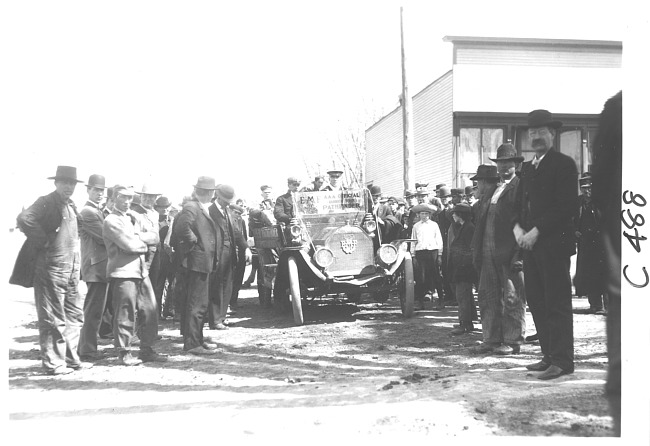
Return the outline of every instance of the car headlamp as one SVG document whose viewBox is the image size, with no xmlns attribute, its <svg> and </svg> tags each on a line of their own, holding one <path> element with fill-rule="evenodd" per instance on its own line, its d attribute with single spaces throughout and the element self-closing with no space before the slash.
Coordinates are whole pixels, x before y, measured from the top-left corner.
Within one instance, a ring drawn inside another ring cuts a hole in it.
<svg viewBox="0 0 650 446">
<path fill-rule="evenodd" d="M 302 230 L 301 226 L 299 225 L 293 225 L 290 227 L 290 231 L 293 238 L 297 238 L 300 237 Z"/>
<path fill-rule="evenodd" d="M 373 233 L 376 229 L 376 222 L 373 220 L 365 220 L 363 223 L 364 230 L 369 233 Z"/>
<path fill-rule="evenodd" d="M 378 252 L 379 258 L 384 264 L 389 265 L 393 264 L 397 259 L 398 255 L 398 251 L 395 246 L 388 244 L 380 246 Z"/>
<path fill-rule="evenodd" d="M 317 265 L 322 268 L 326 268 L 332 264 L 334 259 L 333 252 L 328 248 L 322 247 L 318 248 L 314 254 L 313 258 Z"/>
</svg>

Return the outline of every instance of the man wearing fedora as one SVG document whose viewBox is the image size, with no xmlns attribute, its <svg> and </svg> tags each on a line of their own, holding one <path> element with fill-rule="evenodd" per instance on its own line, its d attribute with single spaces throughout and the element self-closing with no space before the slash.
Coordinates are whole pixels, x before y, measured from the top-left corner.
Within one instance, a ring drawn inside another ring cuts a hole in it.
<svg viewBox="0 0 650 446">
<path fill-rule="evenodd" d="M 84 360 L 95 360 L 102 359 L 103 355 L 97 350 L 97 340 L 101 321 L 107 298 L 107 285 L 108 281 L 106 275 L 108 256 L 102 234 L 105 215 L 101 206 L 106 188 L 104 176 L 95 174 L 90 176 L 87 185 L 88 200 L 80 213 L 81 225 L 80 231 L 81 245 L 81 276 L 87 285 L 87 292 L 84 302 L 84 322 L 81 330 L 78 350 L 80 357 Z"/>
<path fill-rule="evenodd" d="M 209 323 L 211 328 L 219 330 L 227 329 L 225 322 L 230 301 L 232 297 L 236 266 L 238 262 L 238 251 L 243 252 L 246 260 L 246 264 L 250 264 L 252 255 L 245 236 L 241 231 L 241 227 L 238 223 L 239 219 L 235 215 L 230 206 L 234 199 L 235 193 L 234 188 L 229 185 L 221 184 L 215 187 L 215 200 L 209 207 L 209 214 L 216 226 L 216 241 L 215 245 L 216 255 L 216 268 L 211 275 L 209 292 L 210 298 Z"/>
<path fill-rule="evenodd" d="M 184 351 L 198 355 L 210 355 L 215 354 L 216 344 L 208 343 L 203 334 L 203 326 L 208 315 L 211 275 L 215 270 L 217 262 L 216 252 L 217 246 L 217 234 L 218 228 L 209 211 L 216 186 L 214 177 L 200 176 L 195 185 L 191 199 L 184 204 L 183 208 L 174 221 L 172 238 L 176 240 L 174 244 L 178 245 L 181 265 L 186 274 L 184 282 L 185 288 L 184 292 L 185 304 L 182 316 L 184 320 L 181 324 L 184 341 Z"/>
<path fill-rule="evenodd" d="M 573 219 L 577 212 L 578 175 L 576 165 L 572 158 L 555 150 L 554 145 L 557 129 L 563 124 L 553 119 L 551 113 L 546 110 L 535 110 L 528 114 L 528 135 L 536 155 L 533 161 L 523 163 L 515 206 L 514 225 L 513 231 L 517 242 L 525 251 L 523 257 L 526 295 L 537 331 L 543 356 L 541 361 L 526 367 L 530 370 L 544 372 L 537 377 L 543 380 L 553 379 L 574 371 L 574 347 L 571 279 L 570 274 L 570 257 L 576 252 Z"/>
<path fill-rule="evenodd" d="M 523 162 L 523 157 L 517 155 L 515 147 L 508 143 L 497 147 L 497 157 L 492 159 L 498 166 L 480 166 L 477 175 L 471 180 L 477 180 L 482 192 L 481 204 L 473 243 L 474 263 L 479 274 L 478 297 L 480 309 L 484 344 L 476 348 L 481 352 L 505 355 L 518 353 L 524 340 L 526 303 L 523 285 L 521 250 L 516 241 L 510 227 L 514 212 L 514 204 L 519 178 L 515 175 L 517 164 Z M 487 191 L 484 183 L 491 183 Z"/>
<path fill-rule="evenodd" d="M 68 166 L 58 166 L 56 175 L 48 178 L 54 180 L 55 191 L 45 196 L 39 197 L 33 205 L 21 212 L 17 218 L 17 225 L 26 236 L 26 240 L 19 253 L 9 283 L 34 288 L 34 292 L 38 319 L 42 366 L 48 374 L 58 375 L 65 374 L 88 367 L 88 363 L 81 362 L 78 353 L 79 336 L 83 321 L 83 297 L 78 294 L 78 287 L 80 268 L 80 244 L 78 230 L 78 215 L 75 205 L 70 199 L 78 182 L 76 168 Z"/>
<path fill-rule="evenodd" d="M 157 231 L 142 231 L 137 220 L 129 211 L 135 193 L 132 188 L 121 185 L 115 185 L 113 194 L 115 202 L 113 212 L 105 218 L 103 226 L 103 237 L 108 254 L 107 275 L 110 281 L 109 287 L 112 294 L 114 313 L 113 327 L 114 345 L 120 356 L 120 361 L 123 365 L 132 366 L 145 362 L 164 362 L 168 358 L 155 352 L 152 348 L 156 340 L 158 321 L 154 294 L 150 279 L 145 256 L 151 246 L 159 243 L 159 235 Z M 134 358 L 131 353 L 131 343 L 136 331 L 140 338 L 140 347 L 139 358 Z"/>
</svg>

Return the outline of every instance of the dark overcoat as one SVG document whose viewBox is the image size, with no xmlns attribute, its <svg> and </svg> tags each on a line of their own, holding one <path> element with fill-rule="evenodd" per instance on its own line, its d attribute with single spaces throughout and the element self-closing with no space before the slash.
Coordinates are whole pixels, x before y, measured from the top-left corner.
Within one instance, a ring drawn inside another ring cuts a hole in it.
<svg viewBox="0 0 650 446">
<path fill-rule="evenodd" d="M 217 229 L 216 234 L 216 261 L 218 263 L 224 254 L 226 248 L 224 245 L 224 240 L 227 229 L 227 225 L 223 215 L 217 208 L 216 202 L 209 207 L 209 214 L 211 218 L 215 223 Z M 238 252 L 244 253 L 247 247 L 248 247 L 246 239 L 242 233 L 240 224 L 239 223 L 240 220 L 231 209 L 227 206 L 226 211 L 230 220 L 233 232 L 231 235 L 235 239 L 232 241 L 235 245 L 235 257 L 233 260 L 233 266 L 237 264 Z"/>
<path fill-rule="evenodd" d="M 38 198 L 31 206 L 20 213 L 17 218 L 17 225 L 27 238 L 18 254 L 9 283 L 29 288 L 33 287 L 36 259 L 38 252 L 44 249 L 48 241 L 54 239 L 62 221 L 62 210 L 65 203 L 55 190 L 54 192 Z M 72 206 L 76 213 L 76 208 Z"/>
<path fill-rule="evenodd" d="M 515 201 L 520 179 L 516 175 L 505 187 L 496 204 L 495 217 L 494 225 L 495 233 L 490 235 L 495 238 L 495 260 L 501 264 L 508 264 L 521 259 L 521 250 L 518 245 L 514 236 L 511 223 L 514 217 L 515 211 Z M 480 201 L 476 204 L 478 211 L 476 214 L 476 228 L 472 242 L 472 248 L 475 268 L 480 269 L 481 264 L 483 243 L 487 219 L 487 213 L 494 191 L 490 196 L 482 197 Z"/>
<path fill-rule="evenodd" d="M 216 262 L 217 232 L 217 227 L 215 222 L 199 201 L 194 199 L 185 204 L 182 211 L 176 216 L 172 230 L 181 252 L 182 260 L 182 266 L 189 270 L 208 274 L 215 270 Z"/>
<path fill-rule="evenodd" d="M 81 245 L 81 277 L 86 282 L 106 282 L 108 256 L 102 233 L 105 216 L 103 211 L 93 203 L 89 201 L 80 213 L 81 225 L 80 231 Z"/>
<path fill-rule="evenodd" d="M 475 283 L 477 278 L 475 270 L 472 264 L 472 255 L 471 244 L 475 229 L 474 225 L 468 220 L 462 226 L 457 223 L 452 223 L 449 228 L 448 236 L 447 270 L 450 277 L 450 282 L 464 282 Z"/>
<path fill-rule="evenodd" d="M 521 170 L 519 186 L 516 193 L 514 223 L 519 223 L 522 228 L 527 231 L 536 226 L 540 234 L 537 243 L 542 243 L 559 254 L 571 256 L 576 252 L 575 233 L 573 219 L 577 213 L 578 201 L 578 175 L 575 162 L 572 158 L 551 148 L 546 154 L 536 169 L 531 162 L 524 162 Z"/>
</svg>

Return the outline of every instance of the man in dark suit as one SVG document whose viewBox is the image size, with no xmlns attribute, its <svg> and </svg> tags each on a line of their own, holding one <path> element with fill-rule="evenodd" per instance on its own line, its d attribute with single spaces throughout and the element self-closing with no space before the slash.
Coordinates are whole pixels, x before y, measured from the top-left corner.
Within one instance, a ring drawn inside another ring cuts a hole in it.
<svg viewBox="0 0 650 446">
<path fill-rule="evenodd" d="M 183 314 L 184 320 L 182 324 L 184 343 L 184 351 L 198 355 L 207 355 L 214 354 L 216 345 L 207 342 L 203 335 L 203 327 L 208 312 L 210 276 L 215 269 L 217 240 L 217 227 L 208 210 L 215 190 L 215 179 L 210 177 L 200 176 L 194 188 L 192 200 L 188 201 L 176 218 L 173 225 L 173 235 L 177 242 L 182 260 L 181 264 L 186 273 L 185 282 L 185 308 Z"/>
<path fill-rule="evenodd" d="M 91 175 L 87 184 L 88 200 L 80 213 L 81 223 L 80 235 L 81 241 L 81 275 L 87 286 L 87 292 L 84 302 L 84 322 L 81 330 L 78 350 L 80 357 L 84 360 L 92 360 L 103 359 L 103 354 L 97 350 L 97 339 L 102 316 L 106 305 L 106 295 L 108 281 L 106 275 L 108 256 L 102 234 L 105 215 L 101 207 L 106 187 L 104 177 L 100 175 Z"/>
<path fill-rule="evenodd" d="M 238 220 L 229 206 L 233 201 L 235 194 L 234 190 L 231 186 L 220 184 L 215 189 L 215 200 L 209 207 L 209 213 L 216 226 L 216 270 L 211 274 L 210 285 L 210 298 L 211 308 L 209 316 L 210 327 L 221 331 L 228 327 L 224 324 L 227 315 L 228 307 L 232 295 L 237 259 L 237 250 L 245 252 L 246 264 L 251 264 L 252 255 L 245 238 L 237 224 Z"/>
<path fill-rule="evenodd" d="M 484 343 L 476 348 L 479 352 L 490 352 L 502 355 L 519 353 L 521 345 L 524 341 L 526 304 L 523 283 L 521 252 L 510 227 L 514 212 L 515 197 L 519 179 L 515 174 L 517 163 L 523 162 L 523 157 L 517 155 L 515 147 L 511 144 L 502 144 L 497 150 L 497 158 L 491 160 L 497 163 L 496 167 L 488 166 L 497 178 L 493 183 L 497 186 L 489 190 L 489 194 L 482 195 L 473 244 L 474 263 L 479 276 L 478 294 Z M 489 180 L 472 177 L 478 181 L 483 190 L 483 182 Z M 495 184 L 500 176 L 500 183 Z"/>
<path fill-rule="evenodd" d="M 274 216 L 277 221 L 288 225 L 291 219 L 295 217 L 295 212 L 293 208 L 293 194 L 297 192 L 301 182 L 296 177 L 290 177 L 287 179 L 288 191 L 276 199 L 274 210 Z"/>
<path fill-rule="evenodd" d="M 544 371 L 538 378 L 543 380 L 552 379 L 574 371 L 574 347 L 570 268 L 570 258 L 576 251 L 573 218 L 577 212 L 578 175 L 576 165 L 572 158 L 553 149 L 557 129 L 561 126 L 561 122 L 553 120 L 551 113 L 546 110 L 535 110 L 528 114 L 528 135 L 536 155 L 532 161 L 523 164 L 515 206 L 514 233 L 517 242 L 524 250 L 524 262 L 525 286 L 528 302 L 538 334 L 543 357 L 540 362 L 526 366 L 531 371 Z"/>
<path fill-rule="evenodd" d="M 11 278 L 9 283 L 29 287 L 33 286 L 37 311 L 42 365 L 46 372 L 53 375 L 65 374 L 93 365 L 81 362 L 77 352 L 80 332 L 83 322 L 83 297 L 78 294 L 78 284 L 80 276 L 80 252 L 77 215 L 76 207 L 70 198 L 78 182 L 75 167 L 65 166 L 58 166 L 55 176 L 47 179 L 54 179 L 55 191 L 45 196 L 39 197 L 34 204 L 20 213 L 17 219 L 18 226 L 27 238 L 18 256 Z"/>
</svg>

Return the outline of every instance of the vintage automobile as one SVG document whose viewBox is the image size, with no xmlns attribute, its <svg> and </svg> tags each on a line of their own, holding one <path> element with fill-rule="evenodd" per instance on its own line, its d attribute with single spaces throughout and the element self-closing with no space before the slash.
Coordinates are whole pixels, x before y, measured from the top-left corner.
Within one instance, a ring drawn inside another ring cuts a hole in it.
<svg viewBox="0 0 650 446">
<path fill-rule="evenodd" d="M 380 302 L 387 300 L 391 294 L 399 296 L 402 312 L 406 318 L 413 315 L 414 297 L 413 263 L 409 249 L 411 240 L 403 239 L 383 243 L 375 216 L 370 213 L 372 204 L 367 189 L 338 191 L 299 192 L 294 195 L 294 208 L 296 216 L 288 226 L 281 225 L 252 230 L 256 246 L 275 249 L 278 255 L 277 264 L 266 265 L 260 272 L 266 287 L 273 289 L 273 297 L 276 304 L 292 309 L 295 323 L 301 326 L 304 322 L 303 303 L 308 304 L 317 299 L 339 299 L 343 296 L 353 302 L 358 302 L 362 294 L 367 293 Z"/>
</svg>

